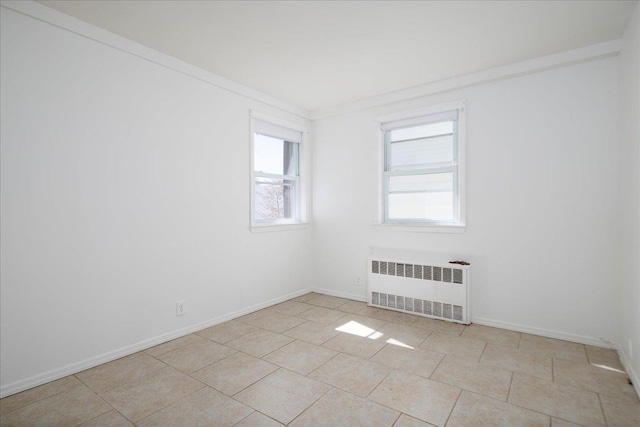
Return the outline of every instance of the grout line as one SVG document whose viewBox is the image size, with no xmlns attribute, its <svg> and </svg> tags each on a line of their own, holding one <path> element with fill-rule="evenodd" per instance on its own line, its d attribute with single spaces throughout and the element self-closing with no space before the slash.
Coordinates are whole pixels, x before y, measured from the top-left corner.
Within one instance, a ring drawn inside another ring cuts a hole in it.
<svg viewBox="0 0 640 427">
<path fill-rule="evenodd" d="M 455 402 L 450 411 L 444 424 L 445 425 L 447 424 L 454 410 L 457 405 L 462 394 L 464 390 L 461 387 Z"/>
<path fill-rule="evenodd" d="M 554 357 L 551 357 L 551 374 L 552 378 L 551 381 L 554 382 L 555 382 L 555 372 L 554 361 Z"/>
<path fill-rule="evenodd" d="M 604 408 L 600 394 L 601 393 L 596 393 L 598 397 L 598 399 L 600 406 L 601 411 L 606 425 L 610 425 L 609 424 L 607 421 L 606 412 L 605 414 Z"/>
<path fill-rule="evenodd" d="M 513 383 L 514 375 L 515 377 L 515 372 L 511 371 L 510 382 L 508 391 L 506 401 L 504 402 L 509 403 L 510 394 Z"/>
<path fill-rule="evenodd" d="M 518 332 L 519 334 L 519 339 L 518 344 L 516 348 L 516 350 L 520 351 L 520 347 L 522 343 L 523 334 L 522 332 Z"/>
<path fill-rule="evenodd" d="M 294 421 L 306 412 L 321 399 L 332 390 L 335 388 L 329 384 L 329 390 L 328 390 L 315 400 L 307 407 L 293 419 L 287 423 L 287 425 L 291 425 Z"/>
<path fill-rule="evenodd" d="M 390 367 L 390 372 L 369 392 L 365 398 L 366 399 L 371 401 L 373 402 L 375 401 L 371 400 L 369 398 L 385 380 L 395 372 L 400 370 L 398 370 L 391 368 Z M 394 410 L 397 411 L 399 410 L 387 406 L 378 402 L 374 402 L 376 403 L 381 404 L 381 405 Z M 399 411 L 400 412 L 402 413 L 402 411 Z"/>
<path fill-rule="evenodd" d="M 404 413 L 404 412 L 396 410 L 396 411 L 400 413 L 399 414 L 395 421 L 394 422 L 391 427 L 393 427 L 397 426 L 397 424 Z"/>
<path fill-rule="evenodd" d="M 482 351 L 479 357 L 476 361 L 476 363 L 479 363 L 483 356 L 485 352 L 488 345 L 488 343 L 484 342 L 483 350 Z"/>
<path fill-rule="evenodd" d="M 191 396 L 204 388 L 209 387 L 208 385 L 201 383 L 203 386 L 192 392 L 188 394 L 182 398 L 170 403 L 159 409 L 155 411 L 136 421 L 130 419 L 126 417 L 125 418 L 127 419 L 135 425 L 136 424 L 159 412 L 190 397 Z"/>
<path fill-rule="evenodd" d="M 429 376 L 428 379 L 432 379 L 433 374 L 435 373 L 440 366 L 444 360 L 444 359 L 449 355 L 445 353 L 441 353 L 443 356 L 440 360 L 437 365 Z"/>
</svg>

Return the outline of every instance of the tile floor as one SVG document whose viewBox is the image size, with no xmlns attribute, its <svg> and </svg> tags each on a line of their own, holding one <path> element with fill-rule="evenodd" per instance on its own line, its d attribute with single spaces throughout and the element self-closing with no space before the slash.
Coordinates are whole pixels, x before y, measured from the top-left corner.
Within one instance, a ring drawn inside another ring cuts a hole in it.
<svg viewBox="0 0 640 427">
<path fill-rule="evenodd" d="M 360 302 L 312 293 L 0 400 L 0 425 L 5 426 L 282 426 L 528 426 L 640 426 L 640 402 L 614 351 L 605 349 L 477 325 L 464 326 L 366 306 Z"/>
</svg>

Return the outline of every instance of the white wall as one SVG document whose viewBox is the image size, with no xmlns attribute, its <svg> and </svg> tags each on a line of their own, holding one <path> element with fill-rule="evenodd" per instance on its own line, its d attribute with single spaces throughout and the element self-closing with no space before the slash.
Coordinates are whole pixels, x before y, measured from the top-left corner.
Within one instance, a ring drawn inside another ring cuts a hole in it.
<svg viewBox="0 0 640 427">
<path fill-rule="evenodd" d="M 472 315 L 474 321 L 597 344 L 617 337 L 616 251 L 618 138 L 617 119 L 617 58 L 609 58 L 528 75 L 400 103 L 345 114 L 314 121 L 314 287 L 331 292 L 364 298 L 366 286 L 355 287 L 356 275 L 366 276 L 366 260 L 371 246 L 448 254 L 452 258 L 468 259 L 472 264 Z M 378 181 L 378 132 L 374 117 L 382 114 L 466 99 L 467 135 L 467 228 L 465 234 L 410 233 L 375 230 L 372 226 L 377 215 Z"/>
<path fill-rule="evenodd" d="M 251 234 L 249 230 L 249 109 L 253 109 L 307 126 L 308 121 L 163 66 L 2 7 L 1 16 L 1 192 L 1 390 L 4 395 L 189 331 L 256 305 L 296 294 L 311 286 L 311 230 Z M 179 298 L 187 301 L 188 315 L 176 318 L 174 305 Z"/>
<path fill-rule="evenodd" d="M 621 114 L 621 141 L 619 185 L 620 189 L 620 243 L 619 262 L 621 289 L 620 299 L 621 303 L 621 327 L 619 331 L 618 344 L 623 358 L 636 386 L 636 390 L 640 393 L 640 171 L 640 5 L 636 7 L 623 37 L 623 49 L 620 56 L 620 74 L 619 79 L 621 98 L 620 110 Z"/>
</svg>

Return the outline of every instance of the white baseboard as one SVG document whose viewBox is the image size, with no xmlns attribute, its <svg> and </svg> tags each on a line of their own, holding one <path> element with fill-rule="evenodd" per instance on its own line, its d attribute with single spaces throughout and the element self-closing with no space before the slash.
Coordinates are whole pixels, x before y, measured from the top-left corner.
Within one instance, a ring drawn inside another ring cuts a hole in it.
<svg viewBox="0 0 640 427">
<path fill-rule="evenodd" d="M 91 368 L 129 355 L 215 325 L 285 301 L 312 291 L 308 288 L 279 297 L 199 323 L 138 342 L 134 344 L 74 363 L 40 374 L 21 380 L 0 387 L 0 399 L 8 396 Z"/>
<path fill-rule="evenodd" d="M 363 295 L 359 295 L 344 293 L 326 289 L 314 288 L 313 292 L 322 294 L 332 296 L 364 302 L 366 302 L 366 297 Z"/>
<path fill-rule="evenodd" d="M 472 317 L 472 323 L 520 332 L 528 333 L 534 335 L 557 339 L 599 347 L 610 348 L 615 348 L 614 344 L 604 339 L 568 333 L 552 330 L 537 328 L 514 323 L 500 321 L 477 317 Z"/>
<path fill-rule="evenodd" d="M 627 372 L 633 384 L 633 386 L 638 396 L 640 396 L 640 378 L 633 368 L 631 363 L 627 355 L 622 349 L 621 345 L 616 345 L 616 349 L 621 361 Z"/>
</svg>

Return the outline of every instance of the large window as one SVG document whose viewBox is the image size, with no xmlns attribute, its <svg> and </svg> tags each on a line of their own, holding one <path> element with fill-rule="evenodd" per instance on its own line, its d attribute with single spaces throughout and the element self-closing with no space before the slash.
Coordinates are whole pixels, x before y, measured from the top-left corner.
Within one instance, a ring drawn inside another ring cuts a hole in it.
<svg viewBox="0 0 640 427">
<path fill-rule="evenodd" d="M 252 144 L 252 226 L 288 224 L 300 223 L 302 216 L 301 204 L 302 190 L 300 173 L 301 165 L 301 147 L 303 132 L 280 124 L 254 117 L 252 119 L 253 132 Z"/>
<path fill-rule="evenodd" d="M 460 117 L 463 111 L 461 107 L 424 115 L 407 117 L 383 122 L 382 129 L 384 140 L 384 193 L 383 222 L 389 224 L 458 225 L 462 225 L 461 193 L 462 182 L 461 159 Z"/>
</svg>

